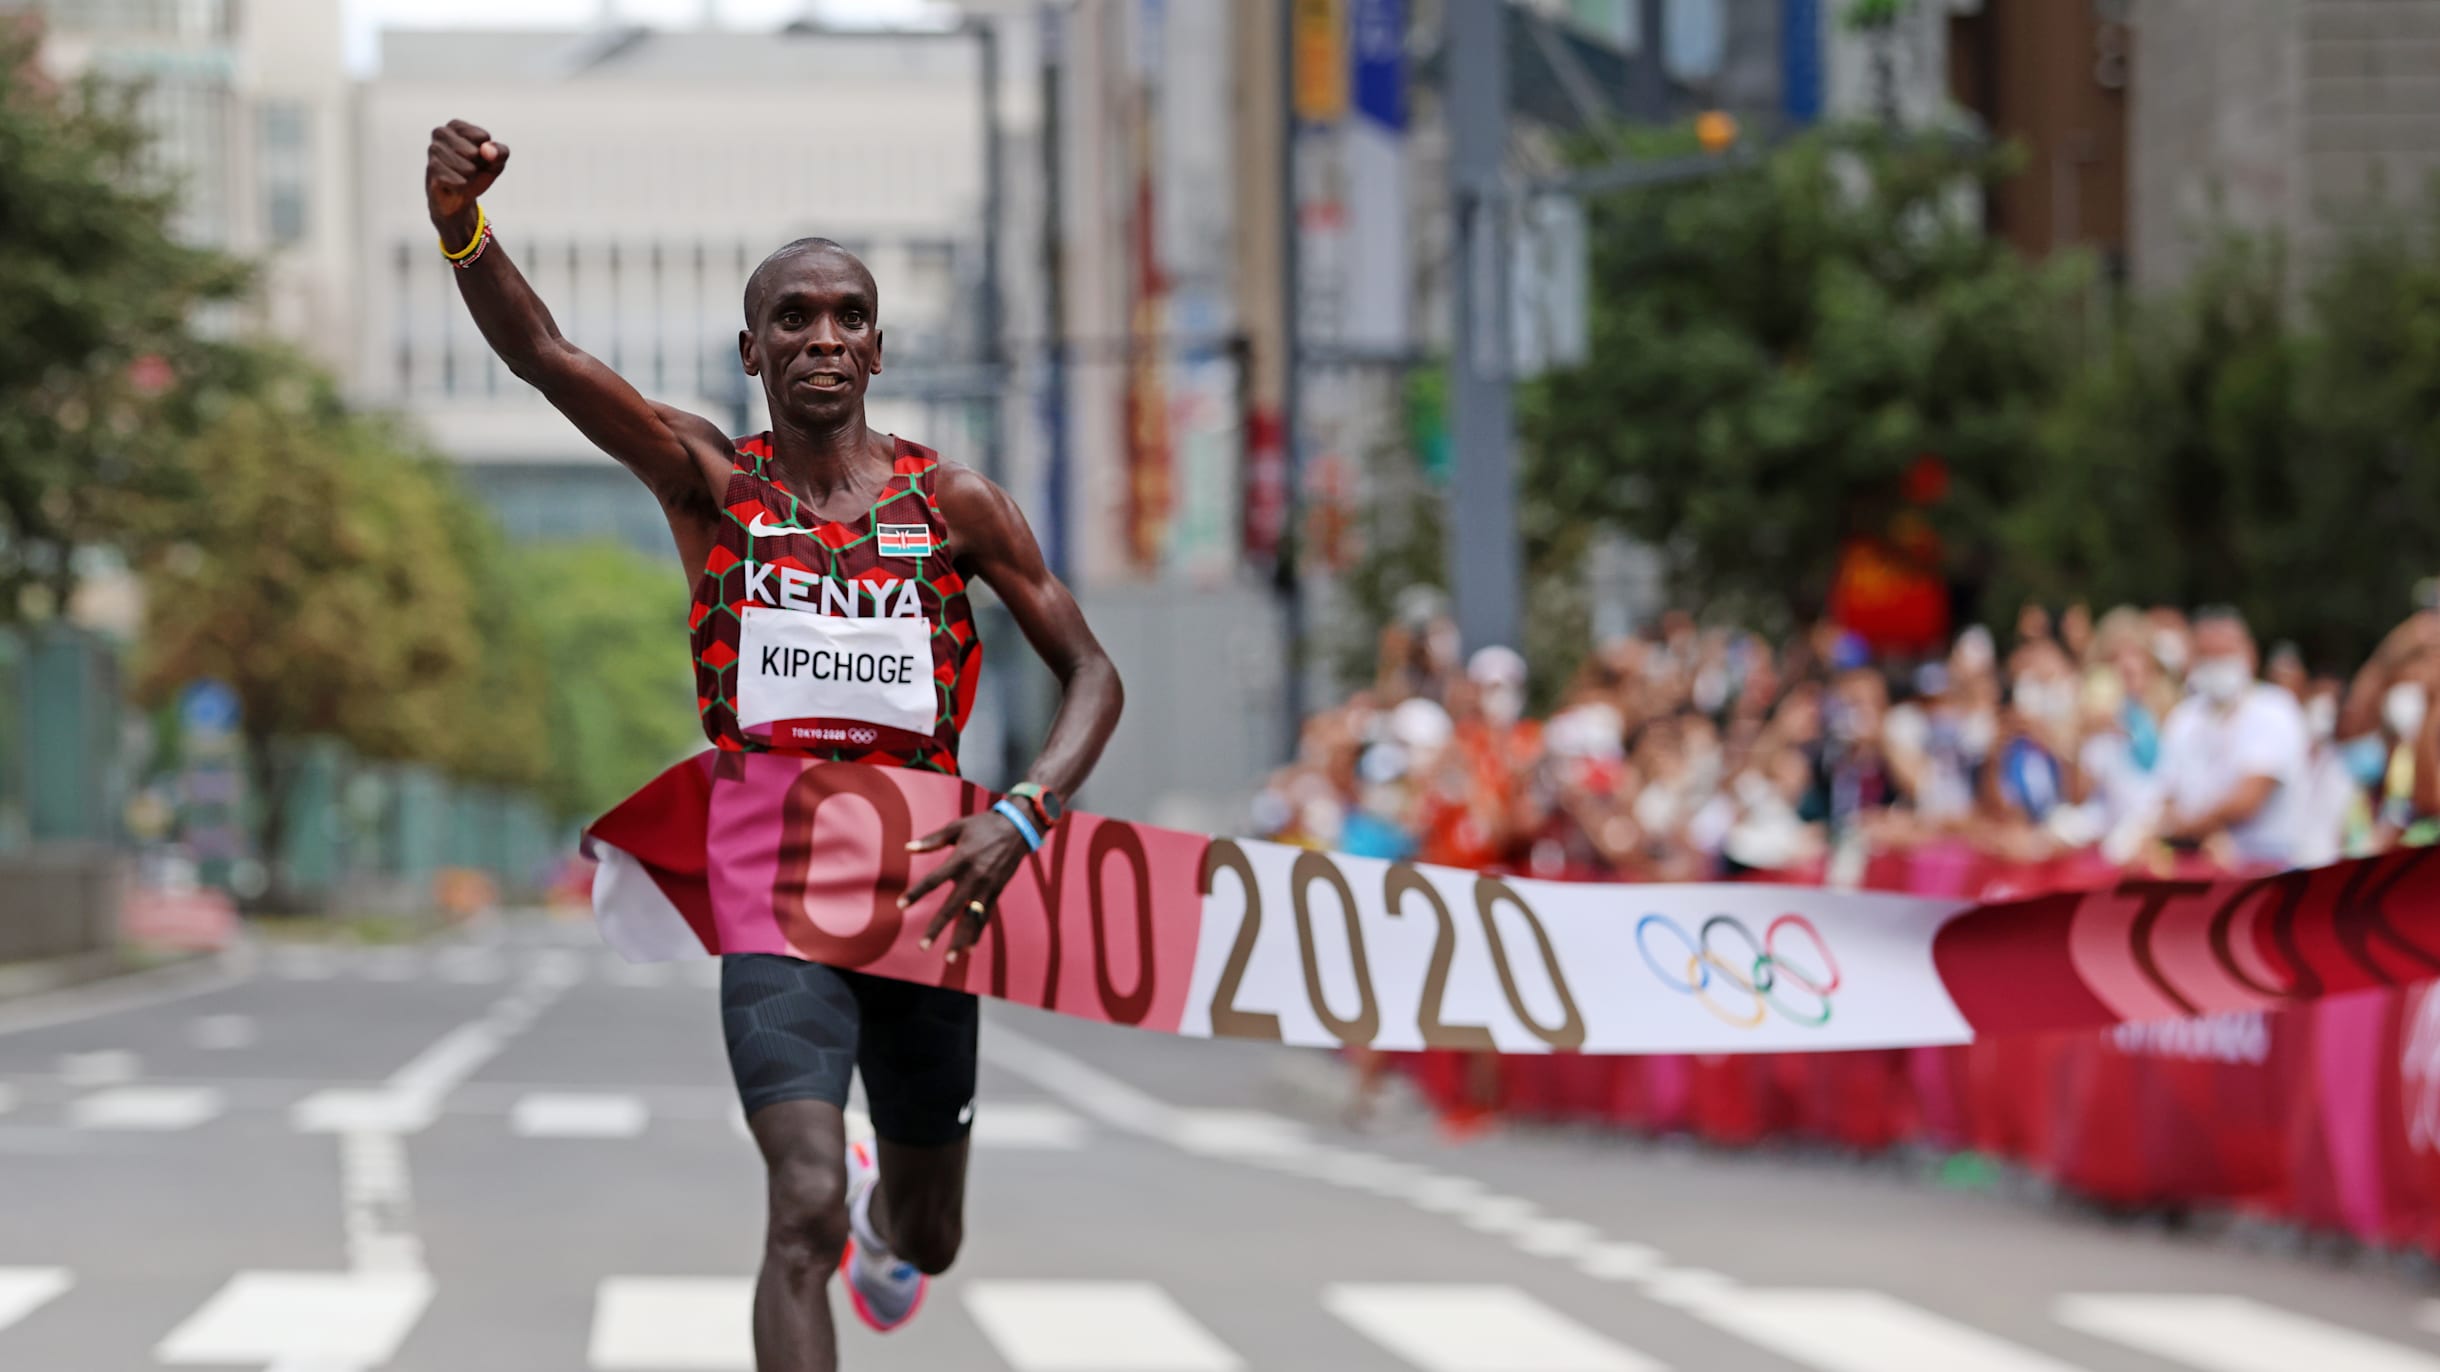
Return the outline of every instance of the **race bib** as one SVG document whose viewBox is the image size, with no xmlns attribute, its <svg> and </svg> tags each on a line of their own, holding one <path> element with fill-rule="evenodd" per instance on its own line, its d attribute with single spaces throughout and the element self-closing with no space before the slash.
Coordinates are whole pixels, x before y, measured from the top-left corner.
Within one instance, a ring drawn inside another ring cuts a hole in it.
<svg viewBox="0 0 2440 1372">
<path fill-rule="evenodd" d="M 736 709 L 739 726 L 749 731 L 783 721 L 858 721 L 924 736 L 933 732 L 937 711 L 928 620 L 916 618 L 836 616 L 749 604 L 742 608 Z"/>
</svg>

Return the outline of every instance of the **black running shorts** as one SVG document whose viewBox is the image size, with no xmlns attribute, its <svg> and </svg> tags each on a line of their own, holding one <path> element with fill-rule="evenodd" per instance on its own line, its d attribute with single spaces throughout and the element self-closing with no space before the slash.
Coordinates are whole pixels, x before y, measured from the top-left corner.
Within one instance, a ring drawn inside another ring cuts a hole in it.
<svg viewBox="0 0 2440 1372">
<path fill-rule="evenodd" d="M 733 953 L 722 959 L 721 1008 L 729 1060 L 746 1115 L 786 1100 L 817 1099 L 845 1108 L 852 1072 L 860 1069 L 874 1132 L 882 1140 L 913 1146 L 940 1146 L 964 1139 L 969 1131 L 977 1077 L 978 1001 L 972 994 L 875 977 L 778 955 Z"/>
</svg>

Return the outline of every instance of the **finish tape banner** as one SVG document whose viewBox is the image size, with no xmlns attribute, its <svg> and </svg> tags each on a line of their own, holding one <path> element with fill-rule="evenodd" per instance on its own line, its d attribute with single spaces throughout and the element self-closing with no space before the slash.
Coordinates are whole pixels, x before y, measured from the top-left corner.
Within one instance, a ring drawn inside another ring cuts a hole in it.
<svg viewBox="0 0 2440 1372">
<path fill-rule="evenodd" d="M 588 830 L 596 909 L 606 940 L 634 962 L 759 951 L 992 996 L 1075 1016 L 1188 1036 L 1257 1039 L 1304 1045 L 1614 1053 L 1765 1052 L 1917 1046 L 2271 1007 L 2361 988 L 2440 979 L 2440 868 L 2421 850 L 2248 880 L 2154 881 L 1987 904 L 1777 885 L 1555 883 L 1193 834 L 1073 813 L 1005 888 L 982 940 L 955 965 L 916 946 L 945 892 L 900 911 L 897 896 L 946 854 L 908 855 L 906 842 L 989 807 L 996 795 L 948 776 L 763 754 L 706 754 L 670 770 Z"/>
</svg>

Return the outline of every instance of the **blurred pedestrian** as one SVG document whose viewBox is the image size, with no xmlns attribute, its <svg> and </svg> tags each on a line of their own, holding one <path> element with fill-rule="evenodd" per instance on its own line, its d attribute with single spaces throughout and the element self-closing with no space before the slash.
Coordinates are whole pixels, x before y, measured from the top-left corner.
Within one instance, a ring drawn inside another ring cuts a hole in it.
<svg viewBox="0 0 2440 1372">
<path fill-rule="evenodd" d="M 2216 608 L 2197 615 L 2192 625 L 2193 664 L 2186 675 L 2192 694 L 2171 713 L 2163 735 L 2163 814 L 2155 834 L 2172 848 L 2204 852 L 2227 865 L 2282 867 L 2292 864 L 2301 847 L 2300 810 L 2311 742 L 2301 706 L 2291 693 L 2258 679 L 2258 649 L 2244 620 L 2234 609 Z"/>
</svg>

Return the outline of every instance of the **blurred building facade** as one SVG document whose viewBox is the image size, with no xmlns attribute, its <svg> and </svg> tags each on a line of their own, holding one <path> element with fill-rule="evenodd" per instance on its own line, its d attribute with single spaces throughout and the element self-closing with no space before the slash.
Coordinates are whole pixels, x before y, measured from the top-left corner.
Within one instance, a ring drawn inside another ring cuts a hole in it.
<svg viewBox="0 0 2440 1372">
<path fill-rule="evenodd" d="M 2074 246 L 2096 251 L 2115 276 L 2124 276 L 2129 247 L 2129 92 L 2133 76 L 2133 32 L 2127 0 L 1979 0 L 1949 17 L 1947 72 L 1950 94 L 1986 134 L 2019 146 L 2026 160 L 2023 170 L 1993 191 L 1986 207 L 1991 230 L 2031 257 Z"/>
<path fill-rule="evenodd" d="M 263 268 L 246 320 L 343 369 L 354 341 L 352 301 L 355 240 L 349 76 L 344 67 L 339 6 L 331 0 L 38 0 L 46 34 L 40 61 L 55 77 L 70 78 L 92 73 L 137 87 L 137 114 L 156 136 L 156 157 L 185 187 L 178 229 L 187 239 L 255 261 Z"/>
<path fill-rule="evenodd" d="M 364 229 L 358 247 L 358 397 L 408 414 L 492 502 L 513 538 L 617 537 L 658 557 L 670 543 L 651 497 L 494 359 L 460 303 L 423 209 L 421 172 L 431 128 L 454 117 L 479 123 L 512 147 L 512 167 L 486 201 L 503 239 L 566 333 L 656 398 L 746 434 L 767 424 L 759 387 L 742 374 L 736 350 L 744 279 L 767 252 L 801 235 L 833 237 L 867 258 L 882 286 L 890 365 L 875 386 L 874 421 L 976 463 L 974 411 L 988 395 L 973 301 L 983 274 L 985 147 L 978 47 L 967 35 L 619 29 L 546 32 L 392 31 L 383 35 L 380 72 L 361 88 L 358 150 Z"/>
<path fill-rule="evenodd" d="M 2132 230 L 2136 283 L 2147 288 L 2175 284 L 2193 268 L 2214 224 L 2280 234 L 2308 260 L 2328 243 L 2332 231 L 2376 205 L 2424 207 L 2427 184 L 2440 169 L 2440 0 L 2130 0 L 2135 33 L 2131 173 L 2141 192 L 2133 201 Z"/>
</svg>

